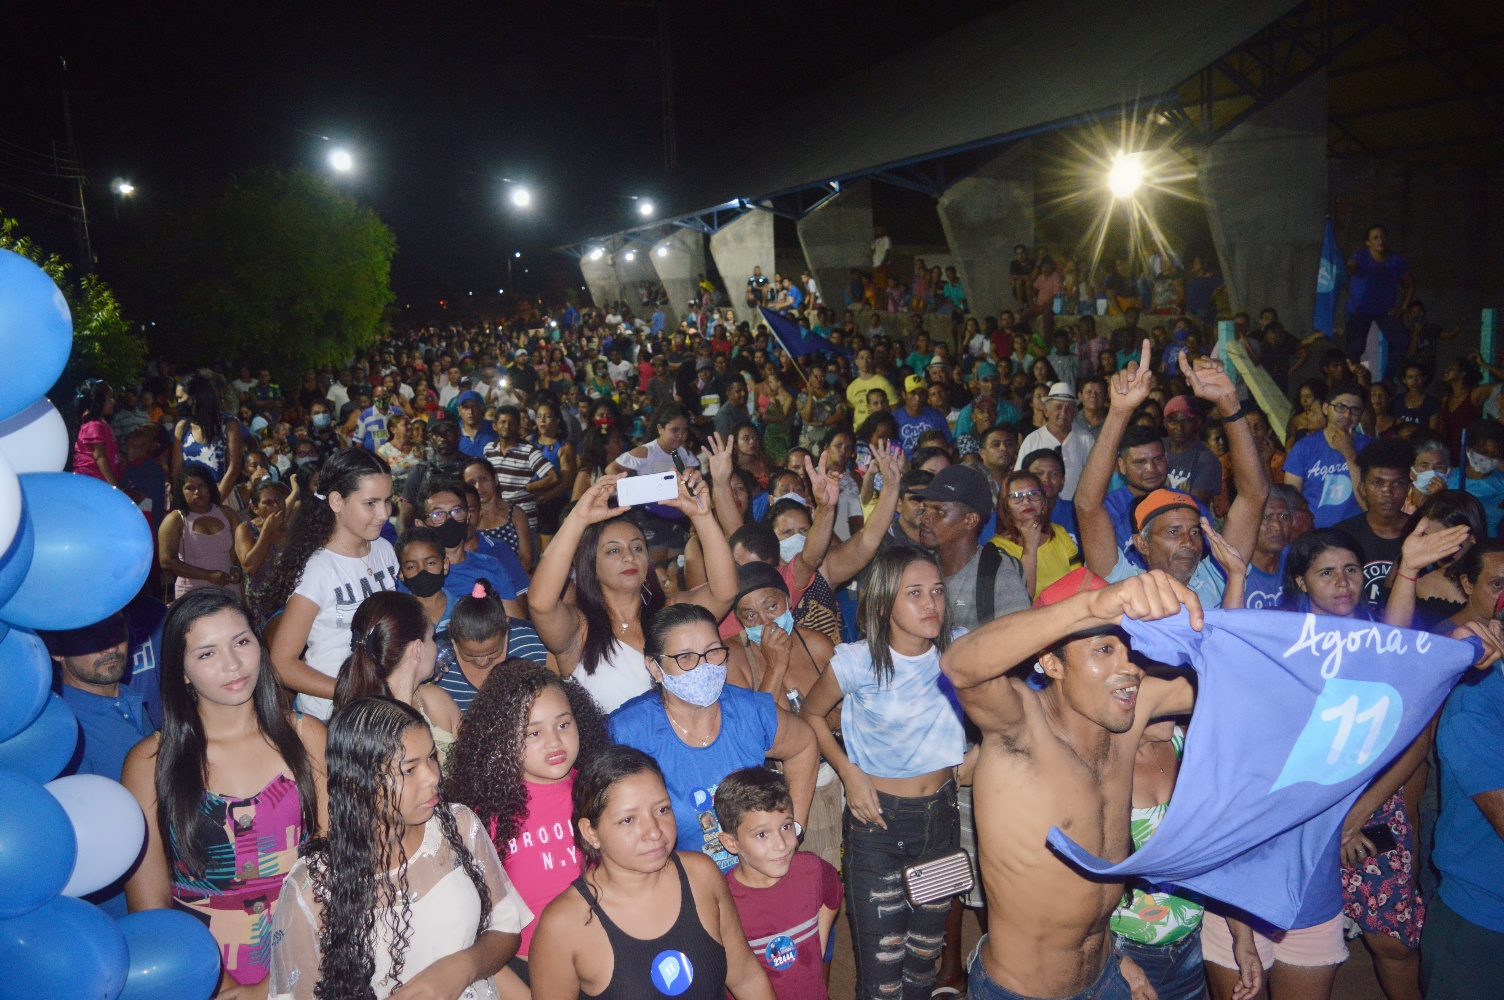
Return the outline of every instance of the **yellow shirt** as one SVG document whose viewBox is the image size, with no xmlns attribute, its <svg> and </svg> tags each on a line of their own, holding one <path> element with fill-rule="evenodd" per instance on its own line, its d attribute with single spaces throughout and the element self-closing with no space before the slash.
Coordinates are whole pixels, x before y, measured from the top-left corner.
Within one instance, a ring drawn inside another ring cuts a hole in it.
<svg viewBox="0 0 1504 1000">
<path fill-rule="evenodd" d="M 1052 535 L 1039 549 L 1037 553 L 1035 585 L 1031 597 L 1037 597 L 1042 590 L 1062 578 L 1081 563 L 1078 548 L 1062 526 L 1052 524 Z M 991 542 L 1005 552 L 1022 561 L 1023 546 L 997 534 Z"/>
<path fill-rule="evenodd" d="M 849 384 L 846 393 L 847 401 L 853 412 L 853 430 L 859 429 L 869 415 L 867 404 L 867 395 L 873 389 L 883 389 L 889 401 L 890 407 L 895 407 L 900 403 L 900 398 L 890 381 L 880 374 L 864 377 L 859 376 Z"/>
</svg>

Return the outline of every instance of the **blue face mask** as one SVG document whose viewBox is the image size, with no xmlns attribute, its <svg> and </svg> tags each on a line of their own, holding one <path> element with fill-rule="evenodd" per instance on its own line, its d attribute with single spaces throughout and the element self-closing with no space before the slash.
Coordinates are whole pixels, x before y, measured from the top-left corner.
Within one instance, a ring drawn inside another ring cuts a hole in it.
<svg viewBox="0 0 1504 1000">
<path fill-rule="evenodd" d="M 312 415 L 311 421 L 313 426 L 320 429 L 327 428 L 332 423 L 332 418 L 330 414 L 326 413 L 317 413 Z"/>
<path fill-rule="evenodd" d="M 803 550 L 807 539 L 805 534 L 795 534 L 780 540 L 780 559 L 785 563 L 790 561 Z"/>
<path fill-rule="evenodd" d="M 783 614 L 778 617 L 773 623 L 786 633 L 792 635 L 794 631 L 794 617 L 791 609 L 786 608 Z M 746 626 L 745 632 L 751 642 L 761 643 L 764 630 L 764 626 Z"/>
<path fill-rule="evenodd" d="M 698 667 L 684 674 L 675 675 L 663 672 L 662 682 L 665 689 L 684 702 L 699 707 L 709 707 L 717 702 L 726 681 L 728 669 L 726 664 L 716 665 L 702 662 Z"/>
</svg>

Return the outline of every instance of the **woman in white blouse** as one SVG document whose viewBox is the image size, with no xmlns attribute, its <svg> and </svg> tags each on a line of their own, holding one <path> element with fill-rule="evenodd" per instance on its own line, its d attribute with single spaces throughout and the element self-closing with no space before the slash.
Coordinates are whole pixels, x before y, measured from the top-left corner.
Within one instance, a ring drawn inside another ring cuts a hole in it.
<svg viewBox="0 0 1504 1000">
<path fill-rule="evenodd" d="M 533 916 L 507 878 L 487 833 L 469 808 L 441 800 L 439 762 L 428 724 L 415 709 L 387 697 L 358 699 L 339 712 L 330 723 L 327 754 L 330 794 L 328 837 L 311 842 L 284 882 L 273 930 L 269 997 L 302 1000 L 340 1000 L 389 996 L 397 991 L 470 1000 L 500 1000 L 493 977 L 518 950 L 520 932 Z"/>
</svg>

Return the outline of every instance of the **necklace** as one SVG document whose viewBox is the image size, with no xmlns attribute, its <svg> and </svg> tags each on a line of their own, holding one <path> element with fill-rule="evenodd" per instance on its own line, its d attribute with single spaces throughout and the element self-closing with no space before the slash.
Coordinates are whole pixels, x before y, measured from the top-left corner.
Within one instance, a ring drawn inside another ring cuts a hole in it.
<svg viewBox="0 0 1504 1000">
<path fill-rule="evenodd" d="M 620 622 L 621 628 L 625 633 L 629 628 L 629 622 Z"/>
<path fill-rule="evenodd" d="M 712 740 L 694 737 L 681 725 L 674 718 L 665 704 L 665 714 L 671 723 L 684 737 L 688 741 L 693 740 L 697 740 L 702 748 L 708 746 Z"/>
</svg>

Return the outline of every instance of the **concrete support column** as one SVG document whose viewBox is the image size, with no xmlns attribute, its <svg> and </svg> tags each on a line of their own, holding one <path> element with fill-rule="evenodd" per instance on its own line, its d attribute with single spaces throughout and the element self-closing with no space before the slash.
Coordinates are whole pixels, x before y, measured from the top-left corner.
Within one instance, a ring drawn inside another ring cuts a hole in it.
<svg viewBox="0 0 1504 1000">
<path fill-rule="evenodd" d="M 1328 158 L 1327 73 L 1321 71 L 1217 140 L 1202 156 L 1198 176 L 1223 277 L 1233 310 L 1254 314 L 1266 307 L 1274 307 L 1289 330 L 1300 337 L 1309 332 L 1327 208 Z"/>
<path fill-rule="evenodd" d="M 1033 246 L 1035 239 L 1034 178 L 1031 140 L 1023 139 L 1009 146 L 1003 153 L 975 173 L 948 188 L 938 200 L 937 211 L 967 296 L 970 309 L 975 316 L 998 315 L 1002 309 L 1015 307 L 1008 285 L 1008 269 L 1016 243 Z"/>
<path fill-rule="evenodd" d="M 775 266 L 774 243 L 774 215 L 765 209 L 755 208 L 718 230 L 710 239 L 710 250 L 738 319 L 755 325 L 762 320 L 745 301 L 745 284 L 755 266 L 760 266 L 764 275 L 771 280 Z"/>
<path fill-rule="evenodd" d="M 620 295 L 636 317 L 647 320 L 652 316 L 653 308 L 642 306 L 638 286 L 644 281 L 656 284 L 659 278 L 651 260 L 651 244 L 632 242 L 617 249 L 612 258 L 615 276 L 620 289 Z"/>
<path fill-rule="evenodd" d="M 592 258 L 592 250 L 587 250 L 580 260 L 580 267 L 583 278 L 595 306 L 604 310 L 621 298 L 621 290 L 609 252 L 602 252 L 598 258 Z"/>
<path fill-rule="evenodd" d="M 706 272 L 704 235 L 699 231 L 676 226 L 669 234 L 654 245 L 650 261 L 671 302 L 667 312 L 671 324 L 675 326 L 685 317 L 688 303 L 699 295 L 698 280 Z"/>
<path fill-rule="evenodd" d="M 863 179 L 845 187 L 799 221 L 796 228 L 806 261 L 817 283 L 824 301 L 836 318 L 845 313 L 844 293 L 852 268 L 870 270 L 873 219 L 871 181 Z M 796 281 L 798 275 L 788 275 Z"/>
</svg>

